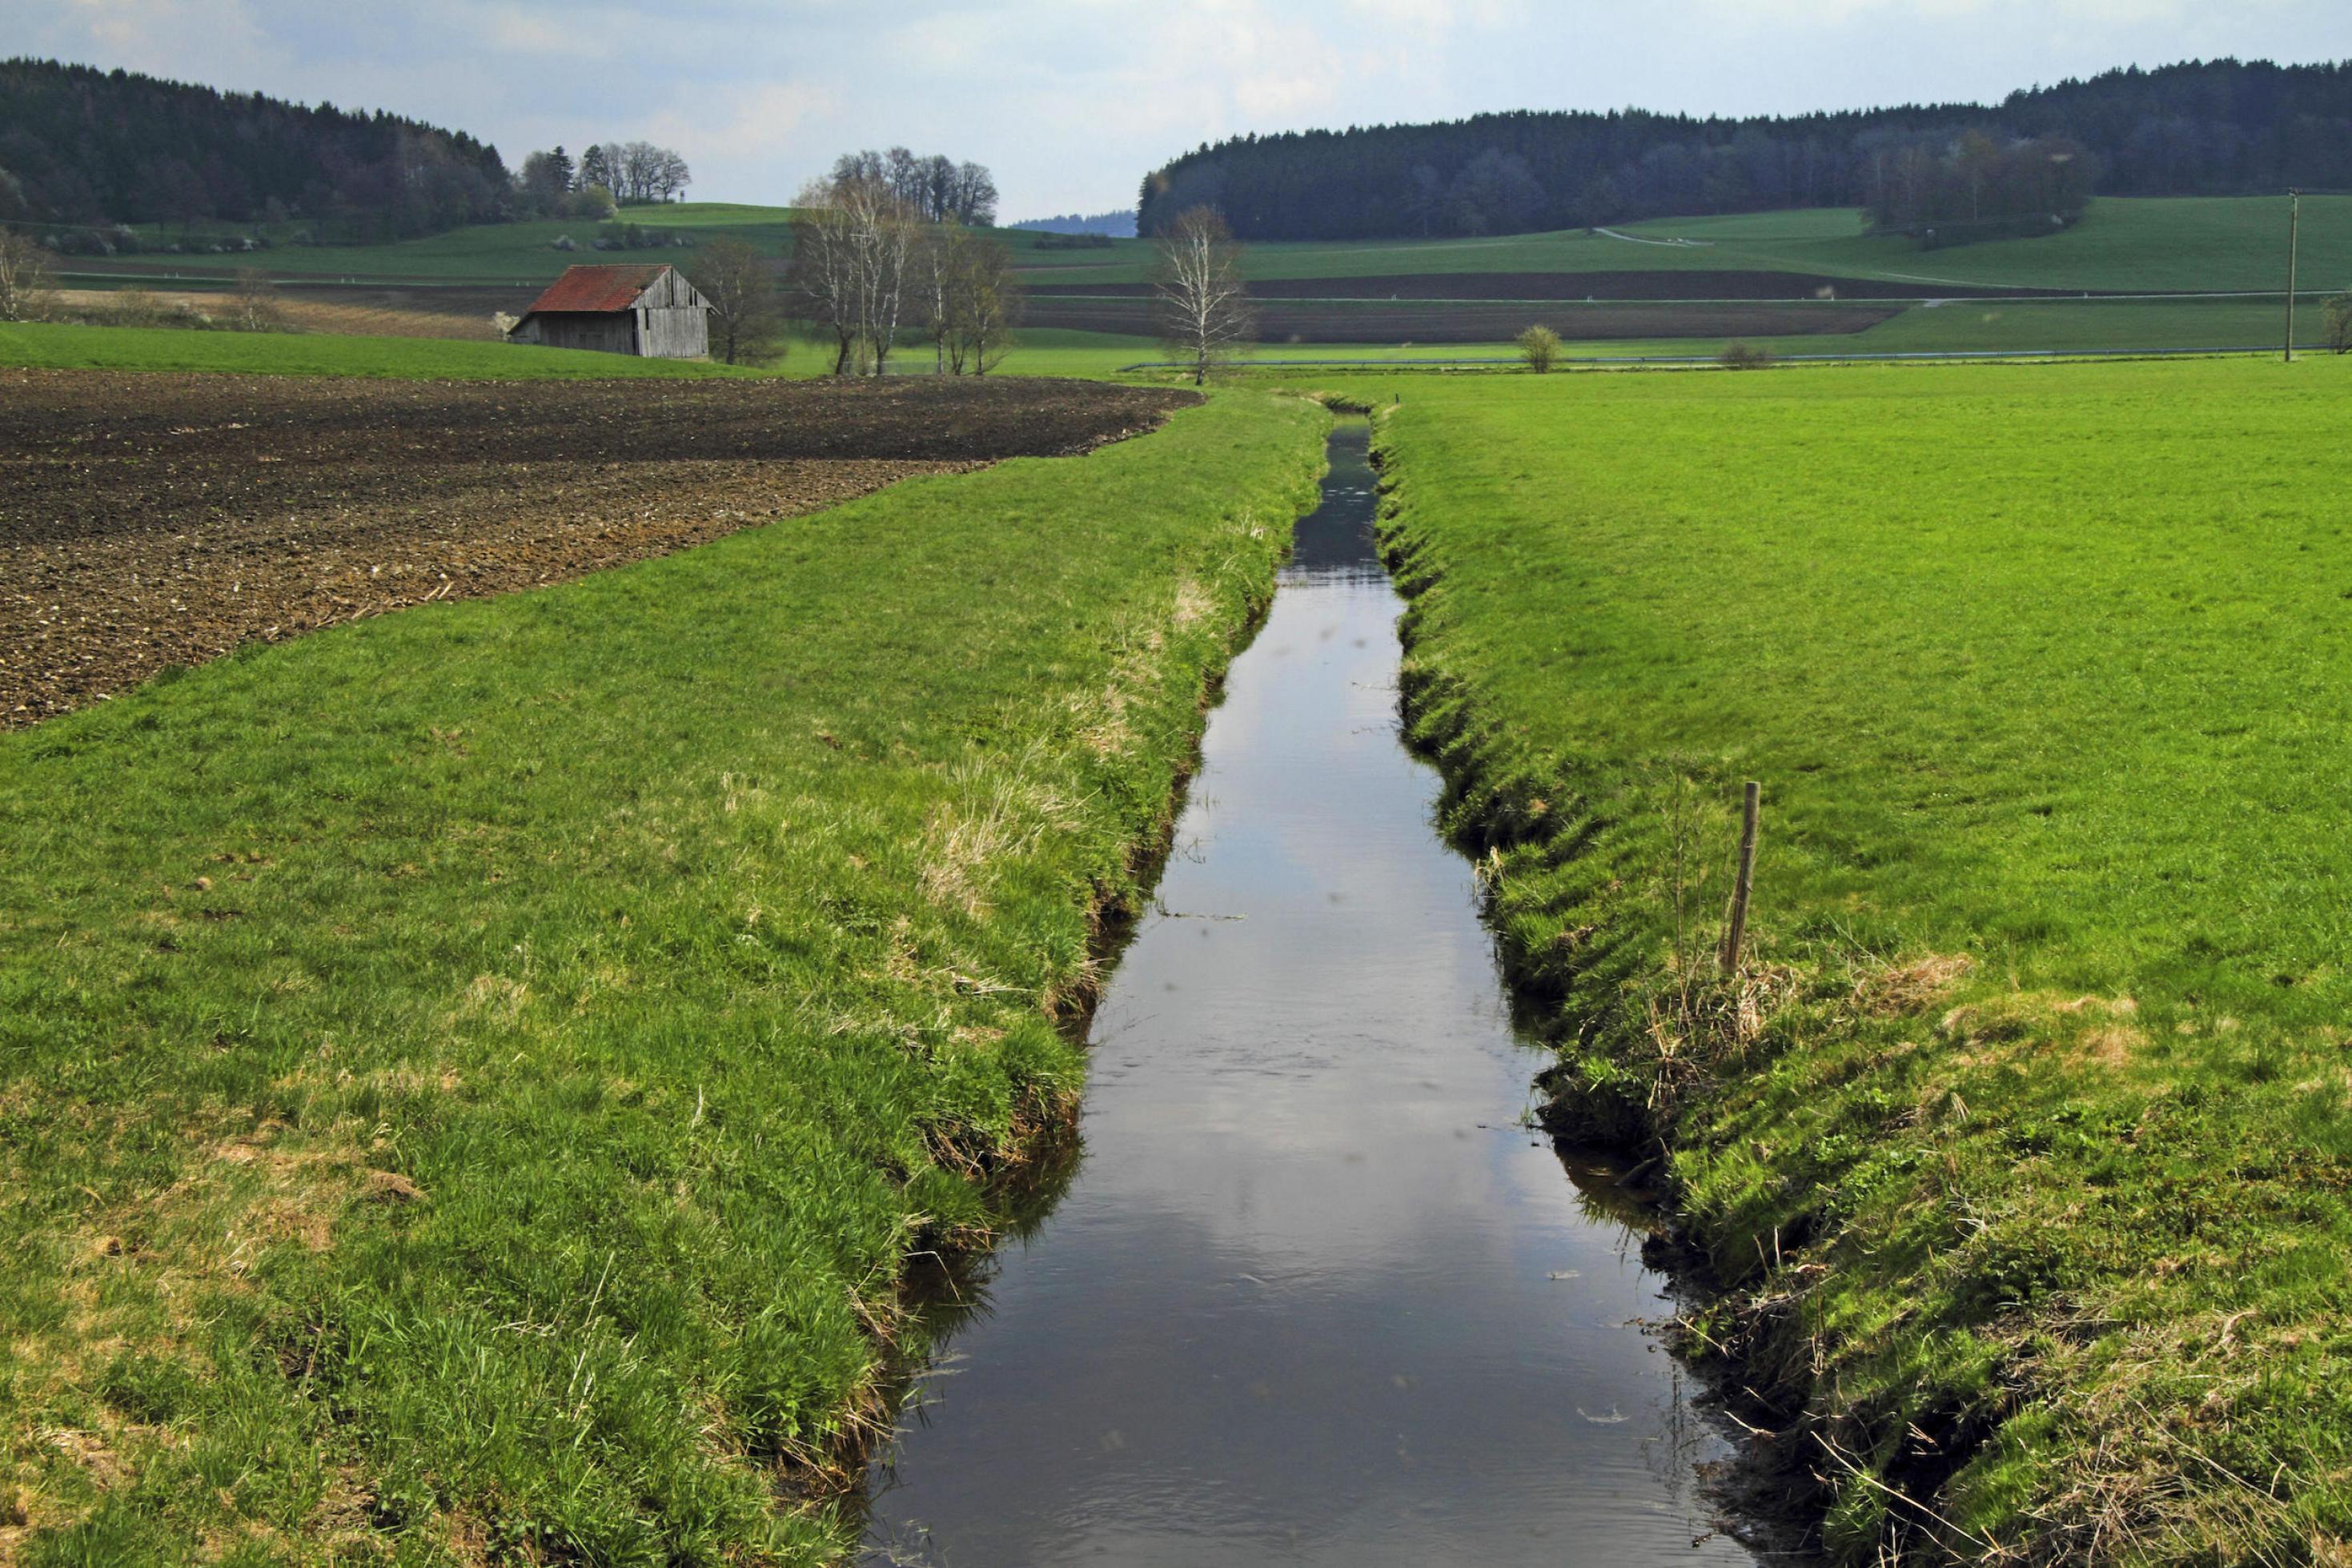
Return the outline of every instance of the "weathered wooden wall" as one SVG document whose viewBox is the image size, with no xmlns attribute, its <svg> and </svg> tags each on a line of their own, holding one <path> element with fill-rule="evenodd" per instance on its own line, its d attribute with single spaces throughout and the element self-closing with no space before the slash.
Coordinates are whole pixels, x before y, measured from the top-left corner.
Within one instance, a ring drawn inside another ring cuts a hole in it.
<svg viewBox="0 0 2352 1568">
<path fill-rule="evenodd" d="M 638 352 L 647 357 L 701 358 L 709 354 L 707 314 L 700 308 L 677 308 L 646 311 Z"/>
<path fill-rule="evenodd" d="M 648 357 L 706 358 L 709 351 L 707 302 L 675 269 L 666 273 L 635 301 L 641 322 L 638 353 Z"/>
</svg>

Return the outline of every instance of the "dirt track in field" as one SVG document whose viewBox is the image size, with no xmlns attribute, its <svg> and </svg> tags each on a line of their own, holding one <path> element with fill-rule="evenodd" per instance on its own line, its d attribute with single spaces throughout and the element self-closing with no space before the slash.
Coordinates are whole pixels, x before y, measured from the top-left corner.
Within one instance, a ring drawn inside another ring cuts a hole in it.
<svg viewBox="0 0 2352 1568">
<path fill-rule="evenodd" d="M 635 382 L 458 384 L 266 377 L 15 371 L 0 372 L 0 727 L 26 725 L 120 693 L 166 667 L 205 662 L 252 639 L 275 640 L 425 601 L 525 589 L 677 549 L 782 517 L 818 510 L 915 475 L 958 471 L 1009 456 L 1070 455 L 1154 427 L 1190 395 L 1084 382 L 1023 381 L 861 384 Z"/>
</svg>

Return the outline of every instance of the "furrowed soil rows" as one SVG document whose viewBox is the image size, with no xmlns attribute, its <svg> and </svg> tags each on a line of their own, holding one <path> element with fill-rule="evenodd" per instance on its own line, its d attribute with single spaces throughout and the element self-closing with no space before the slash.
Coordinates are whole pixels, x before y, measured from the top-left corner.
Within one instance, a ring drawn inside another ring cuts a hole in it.
<svg viewBox="0 0 2352 1568">
<path fill-rule="evenodd" d="M 1066 382 L 432 383 L 74 371 L 13 371 L 0 377 L 0 727 L 24 725 L 117 693 L 164 668 L 212 659 L 253 638 L 273 640 L 426 601 L 514 591 L 670 551 L 775 518 L 824 508 L 913 475 L 954 471 L 1012 456 L 1070 455 L 1154 427 L 1190 394 Z"/>
</svg>

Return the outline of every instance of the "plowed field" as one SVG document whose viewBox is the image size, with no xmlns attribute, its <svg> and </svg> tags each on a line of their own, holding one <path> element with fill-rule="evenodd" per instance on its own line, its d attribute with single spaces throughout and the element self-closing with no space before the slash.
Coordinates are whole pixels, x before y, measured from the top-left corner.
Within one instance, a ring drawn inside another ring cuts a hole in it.
<svg viewBox="0 0 2352 1568">
<path fill-rule="evenodd" d="M 955 471 L 1010 456 L 1069 455 L 1156 426 L 1188 394 L 1066 382 L 428 383 L 65 371 L 0 373 L 0 727 L 24 725 L 110 695 L 167 667 L 203 662 L 253 639 L 274 640 L 419 602 L 528 588 L 689 546 L 761 522 L 825 507 L 913 475 Z"/>
</svg>

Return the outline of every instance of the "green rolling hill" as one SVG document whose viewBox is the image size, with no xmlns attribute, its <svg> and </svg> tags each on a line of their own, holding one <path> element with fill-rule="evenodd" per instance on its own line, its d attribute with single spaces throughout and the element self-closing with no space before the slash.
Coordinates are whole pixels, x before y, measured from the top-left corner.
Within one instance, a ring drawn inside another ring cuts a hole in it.
<svg viewBox="0 0 2352 1568">
<path fill-rule="evenodd" d="M 1663 220 L 1608 230 L 1417 241 L 1265 243 L 1247 248 L 1245 271 L 1265 288 L 1263 336 L 1286 352 L 1324 344 L 1496 344 L 1539 320 L 1574 342 L 1616 351 L 1706 352 L 1731 339 L 1767 340 L 1788 352 L 2240 347 L 2279 335 L 2286 231 L 2284 198 L 2105 199 L 2063 234 L 1934 250 L 1868 234 L 1858 211 L 1835 209 Z M 691 249 L 595 252 L 597 225 L 567 220 L 470 226 L 429 238 L 371 246 L 316 247 L 288 244 L 251 256 L 155 253 L 68 264 L 78 282 L 98 273 L 147 279 L 219 276 L 256 264 L 289 284 L 394 283 L 413 287 L 533 289 L 575 261 L 691 257 Z M 1045 250 L 1034 234 L 1002 231 L 1031 290 L 1029 321 L 1067 348 L 1072 331 L 1148 337 L 1150 241 L 1120 240 L 1103 249 Z M 699 203 L 629 209 L 625 218 L 651 234 L 695 242 L 732 235 L 780 257 L 789 249 L 789 208 Z M 2324 196 L 2304 201 L 2301 284 L 2313 297 L 2352 287 L 2352 197 Z M 2083 294 L 2260 295 L 2242 299 L 2083 300 Z M 2316 345 L 2325 328 L 2315 297 L 2297 337 Z"/>
</svg>

